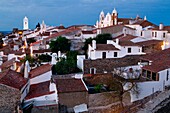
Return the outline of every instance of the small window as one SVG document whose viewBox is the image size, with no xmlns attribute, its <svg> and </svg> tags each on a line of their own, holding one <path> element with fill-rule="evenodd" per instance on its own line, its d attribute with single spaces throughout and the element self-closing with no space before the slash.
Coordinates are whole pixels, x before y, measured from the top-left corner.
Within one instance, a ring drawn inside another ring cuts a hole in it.
<svg viewBox="0 0 170 113">
<path fill-rule="evenodd" d="M 131 48 L 128 48 L 128 53 L 131 53 Z"/>
<path fill-rule="evenodd" d="M 155 32 L 155 37 L 157 37 L 157 32 Z"/>
<path fill-rule="evenodd" d="M 152 37 L 154 37 L 154 32 L 152 32 Z"/>
<path fill-rule="evenodd" d="M 116 52 L 114 52 L 114 57 L 117 57 L 118 55 L 118 53 Z"/>
<path fill-rule="evenodd" d="M 102 54 L 102 58 L 105 59 L 106 57 L 106 52 L 103 52 Z"/>
<path fill-rule="evenodd" d="M 163 33 L 163 37 L 165 38 L 166 37 L 166 33 Z"/>
<path fill-rule="evenodd" d="M 141 36 L 143 36 L 143 32 L 141 30 Z"/>
<path fill-rule="evenodd" d="M 167 82 L 169 78 L 169 70 L 167 70 L 167 74 L 166 78 Z"/>
<path fill-rule="evenodd" d="M 90 68 L 90 74 L 96 74 L 96 68 Z"/>
</svg>

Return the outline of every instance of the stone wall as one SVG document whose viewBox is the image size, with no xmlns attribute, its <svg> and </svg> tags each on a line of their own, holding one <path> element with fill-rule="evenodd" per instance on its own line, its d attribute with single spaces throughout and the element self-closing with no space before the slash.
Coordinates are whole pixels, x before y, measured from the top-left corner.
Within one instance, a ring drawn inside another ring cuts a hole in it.
<svg viewBox="0 0 170 113">
<path fill-rule="evenodd" d="M 58 105 L 54 105 L 56 106 L 45 106 L 37 107 L 33 107 L 32 111 L 30 112 L 33 113 L 58 113 Z"/>
<path fill-rule="evenodd" d="M 59 103 L 60 105 L 64 105 L 68 107 L 66 108 L 72 108 L 77 105 L 83 104 L 84 103 L 88 105 L 88 92 L 71 92 L 67 93 L 59 93 L 58 97 L 59 95 Z"/>
<path fill-rule="evenodd" d="M 20 91 L 16 89 L 0 84 L 0 112 L 3 113 L 13 113 L 16 109 L 18 105 L 20 102 L 20 98 L 21 94 L 20 96 Z"/>
<path fill-rule="evenodd" d="M 111 73 L 114 69 L 114 68 L 123 67 L 135 65 L 137 65 L 140 60 L 141 55 L 134 55 L 132 56 L 126 56 L 122 58 L 115 58 L 109 59 L 105 59 L 89 60 L 91 59 L 84 60 L 84 74 L 89 74 L 90 72 L 90 68 L 96 68 L 96 73 L 104 73 L 104 71 L 107 71 L 107 73 Z"/>
</svg>

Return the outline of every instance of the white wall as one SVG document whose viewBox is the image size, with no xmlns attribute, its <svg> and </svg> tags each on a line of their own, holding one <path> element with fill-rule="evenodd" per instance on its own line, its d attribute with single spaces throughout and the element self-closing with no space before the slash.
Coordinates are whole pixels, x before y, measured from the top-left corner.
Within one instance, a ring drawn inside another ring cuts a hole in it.
<svg viewBox="0 0 170 113">
<path fill-rule="evenodd" d="M 36 77 L 30 79 L 30 84 L 35 84 L 43 82 L 48 81 L 51 79 L 52 73 L 53 72 L 49 71 Z"/>
<path fill-rule="evenodd" d="M 28 80 L 27 84 L 25 84 L 23 88 L 22 88 L 20 92 L 21 92 L 21 97 L 20 101 L 22 102 L 25 98 L 29 92 L 30 86 L 30 80 Z M 23 92 L 23 93 L 22 94 L 22 92 Z"/>
<path fill-rule="evenodd" d="M 101 51 L 97 50 L 95 50 L 90 46 L 92 45 L 89 45 L 88 50 L 88 58 L 93 59 L 91 60 L 100 59 L 102 58 L 102 53 L 105 52 L 106 52 L 106 58 L 121 58 L 127 55 L 137 55 L 146 54 L 142 52 L 142 47 L 134 46 L 121 46 L 116 43 L 112 41 L 107 41 L 107 44 L 112 44 L 117 48 L 121 50 L 109 50 L 111 51 L 105 50 Z M 128 53 L 128 48 L 131 48 L 131 53 Z M 114 52 L 117 52 L 117 57 L 114 57 Z"/>
<path fill-rule="evenodd" d="M 81 38 L 84 39 L 92 38 L 96 37 L 96 34 L 81 34 Z"/>
<path fill-rule="evenodd" d="M 143 82 L 137 83 L 137 85 L 139 88 L 139 95 L 138 96 L 131 91 L 130 92 L 131 98 L 131 102 L 133 102 L 144 98 L 152 94 L 157 91 L 163 91 L 163 84 L 161 82 L 157 81 L 150 81 L 148 82 Z"/>
<path fill-rule="evenodd" d="M 151 38 L 155 39 L 162 40 L 166 38 L 167 37 L 167 31 L 154 30 L 153 29 L 151 33 L 154 32 L 154 36 Z M 163 33 L 165 33 L 166 35 L 165 34 L 166 37 L 163 37 Z M 155 31 L 157 34 L 155 38 Z"/>
<path fill-rule="evenodd" d="M 85 57 L 85 55 L 77 55 L 77 67 L 82 70 L 84 70 L 83 68 L 84 66 L 84 62 L 83 64 Z"/>
<path fill-rule="evenodd" d="M 165 83 L 165 86 L 169 86 L 170 84 L 170 68 L 159 72 L 159 82 Z M 167 71 L 169 71 L 168 80 L 167 79 Z"/>
</svg>

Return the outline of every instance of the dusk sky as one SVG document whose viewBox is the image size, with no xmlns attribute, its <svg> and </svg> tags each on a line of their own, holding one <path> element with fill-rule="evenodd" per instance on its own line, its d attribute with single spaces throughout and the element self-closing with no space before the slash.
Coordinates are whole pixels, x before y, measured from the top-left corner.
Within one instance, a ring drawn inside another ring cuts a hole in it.
<svg viewBox="0 0 170 113">
<path fill-rule="evenodd" d="M 17 28 L 22 29 L 22 22 L 24 17 L 27 16 L 29 19 L 29 27 L 34 29 L 36 25 L 39 21 L 41 23 L 43 19 L 47 25 L 51 25 L 56 26 L 62 24 L 66 26 L 77 24 L 87 24 L 94 25 L 99 17 L 99 15 L 102 9 L 105 13 L 109 12 L 111 13 L 115 6 L 119 14 L 119 17 L 124 17 L 128 18 L 132 17 L 135 18 L 137 14 L 141 17 L 143 17 L 146 15 L 148 20 L 158 24 L 161 22 L 167 25 L 170 25 L 170 4 L 169 0 L 0 0 L 0 30 L 3 31 L 8 30 L 8 31 L 13 29 L 11 28 Z"/>
</svg>

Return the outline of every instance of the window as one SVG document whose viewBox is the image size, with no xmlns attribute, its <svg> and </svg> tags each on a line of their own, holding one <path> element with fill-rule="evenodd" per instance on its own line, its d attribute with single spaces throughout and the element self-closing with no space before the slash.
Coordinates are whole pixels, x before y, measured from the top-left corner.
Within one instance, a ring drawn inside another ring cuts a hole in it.
<svg viewBox="0 0 170 113">
<path fill-rule="evenodd" d="M 152 37 L 154 37 L 154 32 L 152 32 Z"/>
<path fill-rule="evenodd" d="M 166 37 L 166 33 L 163 33 L 163 37 L 165 38 Z"/>
<path fill-rule="evenodd" d="M 157 77 L 156 73 L 152 73 L 152 80 L 156 81 L 157 80 L 156 76 Z"/>
<path fill-rule="evenodd" d="M 169 76 L 169 70 L 167 70 L 166 82 L 167 80 L 168 82 Z"/>
<path fill-rule="evenodd" d="M 96 74 L 96 68 L 90 68 L 90 74 Z"/>
<path fill-rule="evenodd" d="M 105 59 L 106 57 L 106 52 L 103 52 L 102 54 L 102 58 Z"/>
<path fill-rule="evenodd" d="M 118 55 L 118 53 L 116 52 L 114 52 L 114 57 L 117 57 Z"/>
<path fill-rule="evenodd" d="M 131 53 L 131 48 L 128 48 L 128 53 Z"/>
<path fill-rule="evenodd" d="M 143 33 L 141 30 L 141 35 L 142 37 Z"/>
<path fill-rule="evenodd" d="M 155 37 L 157 37 L 157 32 L 155 32 Z"/>
</svg>

